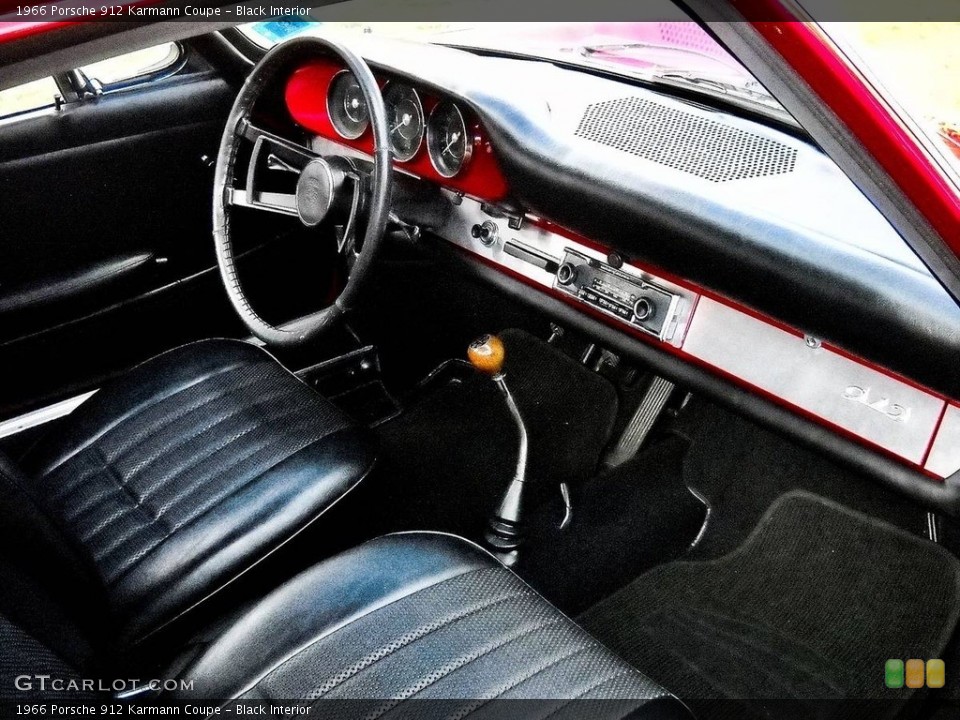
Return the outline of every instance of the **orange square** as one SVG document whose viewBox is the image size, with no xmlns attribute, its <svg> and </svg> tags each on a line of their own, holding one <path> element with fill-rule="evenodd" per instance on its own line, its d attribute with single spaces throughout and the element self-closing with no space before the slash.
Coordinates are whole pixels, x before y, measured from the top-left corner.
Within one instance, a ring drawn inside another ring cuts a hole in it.
<svg viewBox="0 0 960 720">
<path fill-rule="evenodd" d="M 929 659 L 926 664 L 926 682 L 928 687 L 933 688 L 942 688 L 945 684 L 945 665 L 943 660 L 939 659 Z"/>
<path fill-rule="evenodd" d="M 908 688 L 920 688 L 924 686 L 925 666 L 924 661 L 919 659 L 908 659 L 906 663 L 905 683 Z"/>
</svg>

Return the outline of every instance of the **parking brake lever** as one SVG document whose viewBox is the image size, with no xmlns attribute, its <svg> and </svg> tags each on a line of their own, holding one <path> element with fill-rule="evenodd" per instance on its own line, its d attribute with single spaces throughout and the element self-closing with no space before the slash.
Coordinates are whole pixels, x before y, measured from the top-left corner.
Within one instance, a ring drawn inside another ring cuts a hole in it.
<svg viewBox="0 0 960 720">
<path fill-rule="evenodd" d="M 494 335 L 484 335 L 469 345 L 467 353 L 469 361 L 477 371 L 489 375 L 504 397 L 518 434 L 519 448 L 514 474 L 489 520 L 485 538 L 487 543 L 500 557 L 504 563 L 510 565 L 516 561 L 517 551 L 523 539 L 522 525 L 528 451 L 528 436 L 525 424 L 514 398 L 507 385 L 503 367 L 505 359 L 505 350 L 502 340 Z"/>
</svg>

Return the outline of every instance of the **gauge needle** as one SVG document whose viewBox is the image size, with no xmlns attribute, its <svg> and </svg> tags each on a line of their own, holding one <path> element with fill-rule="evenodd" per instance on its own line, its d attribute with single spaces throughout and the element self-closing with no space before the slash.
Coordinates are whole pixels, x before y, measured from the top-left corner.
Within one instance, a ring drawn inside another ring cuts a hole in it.
<svg viewBox="0 0 960 720">
<path fill-rule="evenodd" d="M 400 128 L 409 124 L 411 119 L 411 114 L 404 114 L 402 118 L 390 129 L 391 134 L 396 131 Z"/>
<path fill-rule="evenodd" d="M 441 154 L 445 154 L 450 151 L 454 144 L 458 142 L 460 136 L 459 133 L 454 133 L 451 137 L 450 141 L 444 148 Z"/>
</svg>

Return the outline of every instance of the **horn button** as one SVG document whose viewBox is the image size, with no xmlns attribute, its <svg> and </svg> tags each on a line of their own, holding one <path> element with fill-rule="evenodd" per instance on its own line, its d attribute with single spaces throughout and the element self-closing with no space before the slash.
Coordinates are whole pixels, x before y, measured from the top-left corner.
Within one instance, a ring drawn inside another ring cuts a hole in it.
<svg viewBox="0 0 960 720">
<path fill-rule="evenodd" d="M 309 227 L 318 225 L 337 207 L 343 204 L 342 200 L 345 175 L 343 171 L 322 158 L 315 158 L 303 169 L 297 183 L 296 194 L 296 203 L 298 215 L 302 223 Z"/>
</svg>

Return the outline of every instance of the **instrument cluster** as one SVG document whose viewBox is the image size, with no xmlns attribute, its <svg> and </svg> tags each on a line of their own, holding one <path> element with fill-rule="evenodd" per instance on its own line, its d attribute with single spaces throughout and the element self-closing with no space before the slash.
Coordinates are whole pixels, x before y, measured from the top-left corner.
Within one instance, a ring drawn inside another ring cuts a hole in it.
<svg viewBox="0 0 960 720">
<path fill-rule="evenodd" d="M 415 86 L 403 80 L 378 76 L 386 112 L 392 154 L 395 166 L 409 173 L 486 201 L 502 200 L 507 194 L 506 183 L 498 167 L 494 152 L 479 121 L 464 103 Z M 285 90 L 286 105 L 293 119 L 304 128 L 330 140 L 367 152 L 373 152 L 373 141 L 366 99 L 354 75 L 331 60 L 320 59 L 303 66 L 292 73 Z"/>
</svg>

